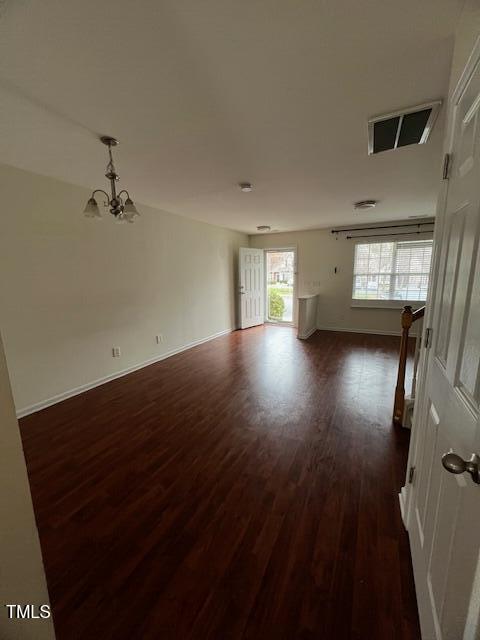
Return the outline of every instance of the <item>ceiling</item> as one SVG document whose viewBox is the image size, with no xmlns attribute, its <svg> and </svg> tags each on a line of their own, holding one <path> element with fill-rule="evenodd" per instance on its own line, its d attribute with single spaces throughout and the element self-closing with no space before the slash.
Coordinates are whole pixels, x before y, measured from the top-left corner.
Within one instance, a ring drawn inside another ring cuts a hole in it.
<svg viewBox="0 0 480 640">
<path fill-rule="evenodd" d="M 367 156 L 367 118 L 446 96 L 454 30 L 463 2 L 459 0 L 230 0 L 84 0 L 75 3 L 62 0 L 3 0 L 0 4 L 0 82 L 2 114 L 0 121 L 0 156 L 1 162 L 84 186 L 103 187 L 107 151 L 95 138 L 106 133 L 121 139 L 114 157 L 124 186 L 138 202 L 200 220 L 251 233 L 262 223 L 280 231 L 433 215 L 440 172 L 444 107 L 427 144 Z M 352 203 L 359 199 L 379 199 L 377 209 L 355 213 Z M 242 194 L 236 183 L 252 181 L 255 190 Z"/>
</svg>

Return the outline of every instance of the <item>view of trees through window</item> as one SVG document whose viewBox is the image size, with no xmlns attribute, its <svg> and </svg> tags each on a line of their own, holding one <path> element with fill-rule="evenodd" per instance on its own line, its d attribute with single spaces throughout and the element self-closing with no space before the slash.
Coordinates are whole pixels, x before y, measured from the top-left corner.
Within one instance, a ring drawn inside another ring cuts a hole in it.
<svg viewBox="0 0 480 640">
<path fill-rule="evenodd" d="M 423 240 L 419 241 L 406 241 L 356 244 L 355 253 L 352 299 L 381 300 L 424 301 L 427 297 L 433 240 Z"/>
<path fill-rule="evenodd" d="M 266 258 L 267 284 L 267 320 L 275 322 L 293 322 L 293 296 L 294 274 L 294 251 L 283 250 L 281 251 L 266 251 Z"/>
</svg>

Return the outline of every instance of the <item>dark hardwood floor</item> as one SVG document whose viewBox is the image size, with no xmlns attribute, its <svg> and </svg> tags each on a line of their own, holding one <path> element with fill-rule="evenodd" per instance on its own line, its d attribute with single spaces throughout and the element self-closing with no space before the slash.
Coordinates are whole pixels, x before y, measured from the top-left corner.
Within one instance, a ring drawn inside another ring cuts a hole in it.
<svg viewBox="0 0 480 640">
<path fill-rule="evenodd" d="M 58 640 L 158 640 L 249 639 L 416 640 L 420 638 L 407 536 L 401 522 L 397 494 L 404 481 L 409 433 L 391 425 L 391 418 L 399 338 L 320 331 L 304 343 L 289 328 L 267 327 L 235 332 L 70 399 L 20 420 Z"/>
</svg>

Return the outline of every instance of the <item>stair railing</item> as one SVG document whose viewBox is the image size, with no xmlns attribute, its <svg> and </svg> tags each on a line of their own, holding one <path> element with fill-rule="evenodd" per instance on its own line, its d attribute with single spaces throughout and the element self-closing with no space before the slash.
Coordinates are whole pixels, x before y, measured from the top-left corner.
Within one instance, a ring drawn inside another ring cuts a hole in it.
<svg viewBox="0 0 480 640">
<path fill-rule="evenodd" d="M 408 346 L 409 334 L 412 324 L 422 318 L 425 312 L 425 306 L 413 311 L 411 306 L 407 305 L 403 309 L 401 316 L 401 324 L 402 330 L 400 346 L 398 372 L 395 392 L 393 418 L 394 423 L 402 426 L 405 407 L 405 377 L 408 352 Z M 412 385 L 412 394 L 415 394 L 414 388 Z M 416 377 L 416 366 L 415 368 L 415 379 Z"/>
</svg>

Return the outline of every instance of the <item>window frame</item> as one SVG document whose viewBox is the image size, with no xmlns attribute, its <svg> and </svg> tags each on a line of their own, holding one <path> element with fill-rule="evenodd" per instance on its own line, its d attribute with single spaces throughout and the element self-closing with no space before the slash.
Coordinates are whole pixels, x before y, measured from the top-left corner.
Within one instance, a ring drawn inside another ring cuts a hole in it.
<svg viewBox="0 0 480 640">
<path fill-rule="evenodd" d="M 355 262 L 356 250 L 357 245 L 395 243 L 395 253 L 393 258 L 392 269 L 393 269 L 396 262 L 396 251 L 398 243 L 409 242 L 432 242 L 432 254 L 433 252 L 433 237 L 423 237 L 413 240 L 406 238 L 395 239 L 393 238 L 379 240 L 373 236 L 370 240 L 361 239 L 354 243 L 352 273 L 351 307 L 358 308 L 402 309 L 406 305 L 417 306 L 423 306 L 427 300 L 415 300 L 405 299 L 401 300 L 395 299 L 368 299 L 354 298 L 355 286 L 355 277 L 360 274 L 355 273 Z M 403 275 L 393 271 L 386 273 L 376 275 L 387 275 L 391 276 L 398 275 Z M 429 272 L 429 285 L 431 273 L 432 263 L 431 261 Z M 391 280 L 390 290 L 392 291 L 393 277 Z M 424 272 L 419 272 L 418 275 L 425 275 Z M 414 274 L 402 274 L 405 275 L 416 275 Z"/>
<path fill-rule="evenodd" d="M 263 247 L 264 257 L 264 323 L 272 325 L 296 327 L 298 322 L 298 307 L 297 298 L 298 276 L 298 249 L 297 245 L 279 246 L 275 245 L 271 247 Z M 268 318 L 268 288 L 267 279 L 268 275 L 267 270 L 267 252 L 294 252 L 293 270 L 294 280 L 292 297 L 293 305 L 291 322 L 285 321 L 278 321 Z"/>
</svg>

